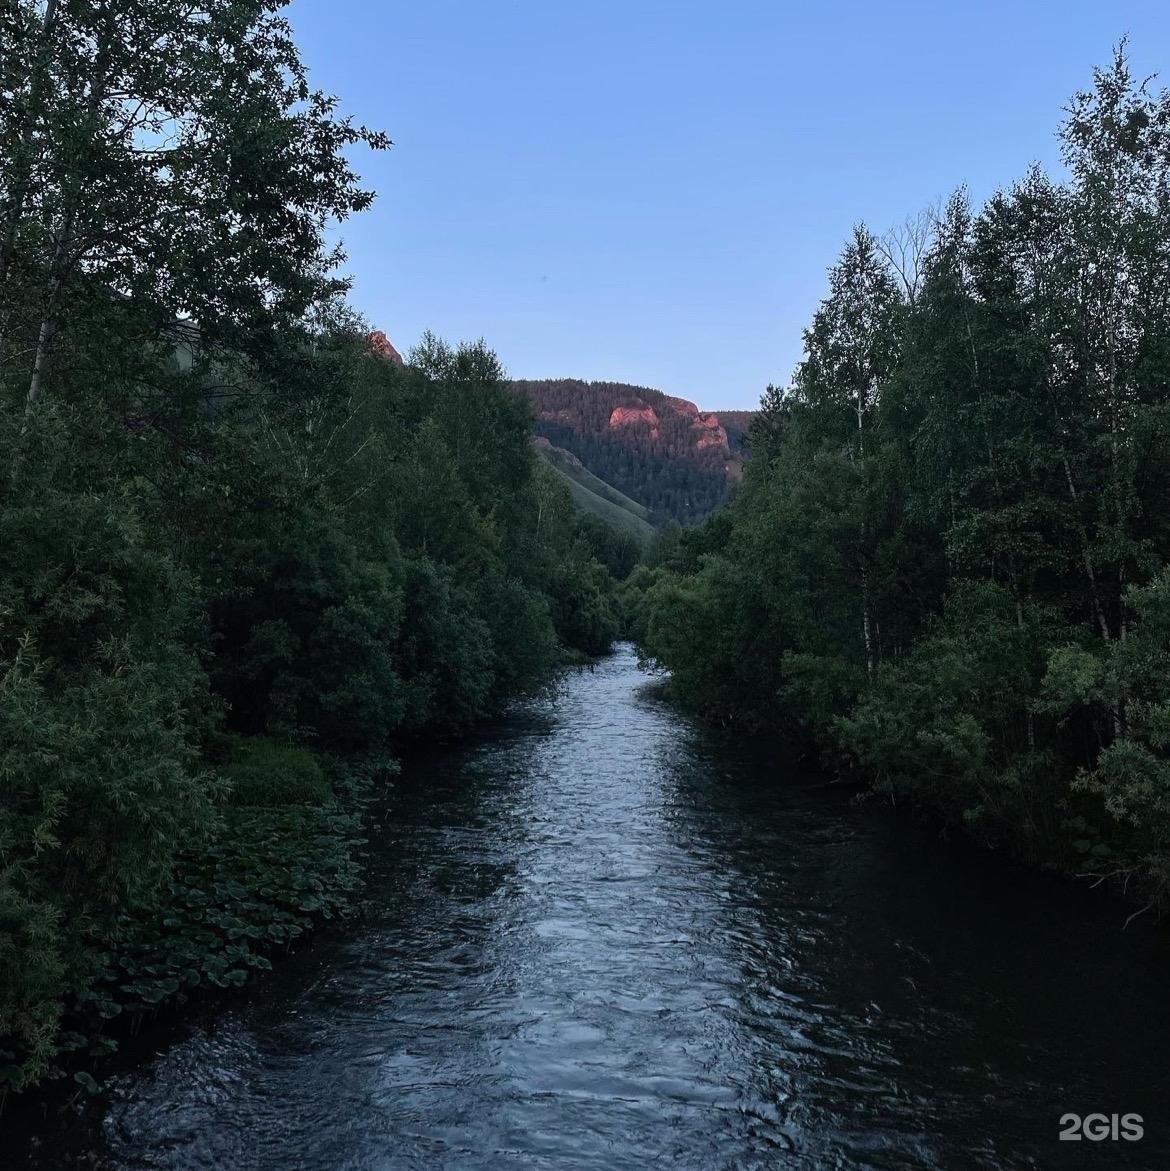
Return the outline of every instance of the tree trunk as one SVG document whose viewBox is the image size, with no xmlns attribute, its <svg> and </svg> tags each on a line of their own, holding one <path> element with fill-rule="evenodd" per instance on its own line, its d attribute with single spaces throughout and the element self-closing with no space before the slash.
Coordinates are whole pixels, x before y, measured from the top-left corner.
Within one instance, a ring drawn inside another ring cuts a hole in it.
<svg viewBox="0 0 1170 1171">
<path fill-rule="evenodd" d="M 77 216 L 83 200 L 82 176 L 75 165 L 63 185 L 62 222 L 50 268 L 46 306 L 39 330 L 37 347 L 27 395 L 26 417 L 43 393 L 44 374 L 57 329 L 56 312 L 69 264 L 69 253 L 74 241 Z M 97 137 L 100 108 L 108 80 L 113 29 L 113 15 L 108 3 L 102 10 L 103 21 L 99 34 L 97 54 L 90 83 L 85 123 L 87 138 L 83 140 L 89 147 Z"/>
<path fill-rule="evenodd" d="M 872 676 L 874 669 L 874 652 L 872 626 L 870 611 L 869 582 L 868 568 L 863 566 L 861 570 L 862 594 L 862 627 L 866 658 L 867 675 Z"/>
<path fill-rule="evenodd" d="M 865 560 L 866 556 L 867 528 L 865 517 L 865 507 L 864 490 L 865 484 L 864 391 L 859 385 L 856 402 L 859 460 L 862 476 L 862 487 L 863 493 L 860 550 L 861 564 L 860 568 L 862 599 L 862 629 L 866 660 L 867 674 L 872 676 L 875 662 L 871 612 L 869 570 Z"/>
<path fill-rule="evenodd" d="M 55 311 L 63 282 L 63 275 L 73 223 L 71 214 L 60 232 L 54 251 L 48 293 L 39 332 L 35 356 L 27 394 L 25 420 L 27 425 L 29 416 L 42 394 L 45 370 L 48 361 L 52 339 L 56 329 Z"/>
</svg>

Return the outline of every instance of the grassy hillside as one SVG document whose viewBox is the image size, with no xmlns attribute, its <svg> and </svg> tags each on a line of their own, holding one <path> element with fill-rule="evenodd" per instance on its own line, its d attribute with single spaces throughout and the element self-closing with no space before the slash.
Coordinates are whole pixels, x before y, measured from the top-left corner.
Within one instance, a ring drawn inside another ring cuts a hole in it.
<svg viewBox="0 0 1170 1171">
<path fill-rule="evenodd" d="M 566 483 L 576 505 L 622 531 L 630 532 L 641 541 L 648 541 L 655 531 L 648 519 L 649 510 L 592 474 L 571 454 L 544 441 L 537 444 L 537 449 L 542 456 Z"/>
</svg>

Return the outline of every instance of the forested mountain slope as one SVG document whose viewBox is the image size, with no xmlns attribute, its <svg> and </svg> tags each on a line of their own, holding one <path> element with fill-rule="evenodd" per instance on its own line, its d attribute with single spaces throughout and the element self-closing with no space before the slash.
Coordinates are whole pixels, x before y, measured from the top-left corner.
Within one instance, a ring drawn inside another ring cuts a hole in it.
<svg viewBox="0 0 1170 1171">
<path fill-rule="evenodd" d="M 672 518 L 681 523 L 696 523 L 722 503 L 741 474 L 744 451 L 744 412 L 737 412 L 732 431 L 725 427 L 720 416 L 699 410 L 694 403 L 648 388 L 618 383 L 563 379 L 514 382 L 532 401 L 538 435 L 575 456 L 592 474 L 649 509 L 656 524 Z"/>
</svg>

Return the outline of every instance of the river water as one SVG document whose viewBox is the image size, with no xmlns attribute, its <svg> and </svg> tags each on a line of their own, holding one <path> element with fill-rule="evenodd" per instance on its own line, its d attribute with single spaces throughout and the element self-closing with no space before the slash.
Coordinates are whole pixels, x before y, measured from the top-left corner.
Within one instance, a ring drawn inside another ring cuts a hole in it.
<svg viewBox="0 0 1170 1171">
<path fill-rule="evenodd" d="M 573 672 L 556 702 L 531 705 L 469 744 L 427 752 L 411 763 L 375 819 L 368 911 L 356 922 L 326 933 L 220 1012 L 192 1013 L 144 1061 L 113 1076 L 87 1106 L 0 1141 L 0 1165 L 44 1168 L 320 1169 L 459 1168 L 937 1168 L 1170 1167 L 1170 955 L 1165 932 L 1139 924 L 1121 932 L 1127 910 L 1065 882 L 1025 872 L 804 773 L 766 746 L 695 725 L 662 701 L 628 647 L 591 669 Z M 1066 1112 L 1143 1115 L 1143 1140 L 1057 1141 Z"/>
</svg>

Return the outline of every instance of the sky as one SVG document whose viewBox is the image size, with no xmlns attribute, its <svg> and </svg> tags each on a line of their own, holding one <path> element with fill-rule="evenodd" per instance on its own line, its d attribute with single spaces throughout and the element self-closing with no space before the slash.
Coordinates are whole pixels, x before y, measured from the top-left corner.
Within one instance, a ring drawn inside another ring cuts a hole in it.
<svg viewBox="0 0 1170 1171">
<path fill-rule="evenodd" d="M 855 222 L 882 232 L 965 184 L 977 202 L 1021 175 L 1033 160 L 1058 170 L 1057 128 L 1070 95 L 1085 87 L 1120 35 L 1129 34 L 1134 73 L 1170 75 L 1169 0 L 927 3 L 760 0 L 293 0 L 288 11 L 314 85 L 340 96 L 343 111 L 388 133 L 396 145 L 385 154 L 356 153 L 353 161 L 378 198 L 372 209 L 342 225 L 355 306 L 404 352 L 428 329 L 450 341 L 486 339 L 514 378 L 598 378 L 654 387 L 713 409 L 754 408 L 767 383 L 787 383 L 801 355 L 801 334 L 826 289 L 826 274 Z"/>
</svg>

